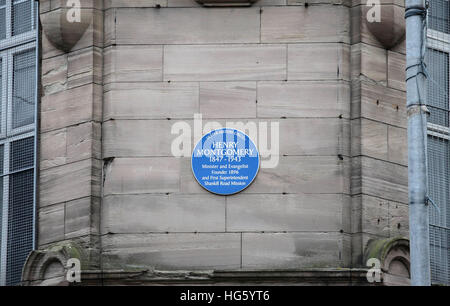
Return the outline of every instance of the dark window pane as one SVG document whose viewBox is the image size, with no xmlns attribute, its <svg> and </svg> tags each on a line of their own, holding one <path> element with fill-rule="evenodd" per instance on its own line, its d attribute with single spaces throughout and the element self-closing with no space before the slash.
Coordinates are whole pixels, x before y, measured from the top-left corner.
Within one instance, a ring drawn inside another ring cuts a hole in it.
<svg viewBox="0 0 450 306">
<path fill-rule="evenodd" d="M 13 103 L 12 108 L 13 122 L 13 128 L 16 128 L 28 125 L 34 123 L 35 88 L 35 50 L 32 49 L 14 56 L 13 93 Z"/>
<path fill-rule="evenodd" d="M 446 33 L 450 33 L 449 24 L 450 8 L 448 0 L 430 0 L 429 17 L 429 28 L 438 31 Z"/>
<path fill-rule="evenodd" d="M 4 163 L 3 165 L 4 159 L 4 145 L 0 145 L 0 175 L 2 175 L 4 170 Z M 1 186 L 0 188 L 1 190 Z"/>
<path fill-rule="evenodd" d="M 3 217 L 3 177 L 0 177 L 0 228 L 1 230 L 2 229 Z M 0 249 L 1 251 L 2 243 L 2 235 L 0 235 L 0 245 Z M 0 276 L 1 274 L 1 269 L 2 269 L 0 264 Z M 0 234 L 1 234 L 2 231 L 0 230 Z M 1 162 L 3 162 L 3 160 L 0 161 Z"/>
<path fill-rule="evenodd" d="M 28 0 L 24 1 L 20 0 L 14 0 L 12 12 L 13 16 L 12 17 L 12 23 L 13 35 L 18 35 L 32 30 L 32 1 Z"/>
<path fill-rule="evenodd" d="M 426 59 L 429 75 L 427 83 L 428 87 L 427 92 L 427 103 L 430 107 L 431 116 L 430 114 L 429 122 L 448 127 L 449 125 L 449 54 L 447 53 L 432 49 L 428 49 Z"/>
<path fill-rule="evenodd" d="M 6 8 L 1 8 L 1 2 L 0 4 L 0 40 L 6 38 Z"/>
<path fill-rule="evenodd" d="M 450 284 L 450 275 L 449 277 L 450 265 L 449 251 L 450 245 L 450 230 L 447 228 L 450 227 L 450 145 L 448 140 L 436 136 L 428 135 L 428 169 L 429 195 L 439 207 L 439 211 L 431 206 L 429 210 L 430 214 L 430 253 L 432 281 L 436 284 Z"/>
<path fill-rule="evenodd" d="M 1 131 L 2 117 L 3 102 L 6 98 L 3 97 L 4 93 L 3 92 L 3 60 L 4 59 L 0 58 L 0 133 L 4 131 Z M 0 17 L 1 19 L 1 15 Z"/>
<path fill-rule="evenodd" d="M 8 231 L 7 250 L 6 285 L 15 285 L 20 284 L 22 269 L 27 257 L 33 248 L 33 174 L 33 170 L 29 170 L 11 175 L 10 180 L 8 208 Z"/>
<path fill-rule="evenodd" d="M 10 171 L 12 172 L 31 167 L 34 165 L 34 137 L 30 137 L 24 139 L 18 140 L 11 143 L 10 154 Z"/>
</svg>

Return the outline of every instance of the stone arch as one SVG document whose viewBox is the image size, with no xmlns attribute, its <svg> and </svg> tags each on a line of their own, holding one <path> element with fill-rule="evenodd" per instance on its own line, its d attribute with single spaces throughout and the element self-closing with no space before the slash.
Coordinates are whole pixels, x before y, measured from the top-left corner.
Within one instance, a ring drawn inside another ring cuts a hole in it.
<svg viewBox="0 0 450 306">
<path fill-rule="evenodd" d="M 394 237 L 396 238 L 376 239 L 369 240 L 369 241 L 365 250 L 365 263 L 371 258 L 375 258 L 379 260 L 381 265 L 382 279 L 383 284 L 388 285 L 410 285 L 410 263 L 409 240 L 403 237 Z"/>
</svg>

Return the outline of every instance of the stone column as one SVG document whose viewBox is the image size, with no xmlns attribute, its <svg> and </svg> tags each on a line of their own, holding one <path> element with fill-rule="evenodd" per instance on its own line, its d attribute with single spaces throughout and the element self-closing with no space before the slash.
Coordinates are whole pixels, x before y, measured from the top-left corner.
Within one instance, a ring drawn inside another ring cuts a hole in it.
<svg viewBox="0 0 450 306">
<path fill-rule="evenodd" d="M 407 157 L 406 102 L 405 83 L 404 0 L 390 0 L 382 1 L 379 21 L 370 22 L 367 16 L 369 9 L 365 0 L 353 2 L 352 13 L 352 121 L 352 229 L 353 233 L 352 246 L 353 266 L 366 266 L 366 259 L 362 255 L 371 240 L 383 239 L 401 236 L 408 237 Z"/>
<path fill-rule="evenodd" d="M 63 0 L 40 0 L 41 42 L 41 57 L 42 61 L 39 142 L 39 176 L 37 212 L 38 216 L 38 252 L 52 249 L 56 244 L 64 248 L 76 244 L 83 254 L 82 266 L 87 269 L 95 269 L 100 267 L 99 256 L 99 210 L 101 199 L 101 174 L 102 170 L 101 151 L 101 141 L 103 41 L 103 0 L 81 0 L 81 8 L 67 7 L 71 2 Z M 44 262 L 26 263 L 37 271 L 41 278 L 48 272 L 38 270 L 47 268 Z M 55 258 L 64 266 L 64 255 Z M 29 261 L 40 257 L 35 254 L 30 257 Z M 62 271 L 54 267 L 53 271 Z"/>
</svg>

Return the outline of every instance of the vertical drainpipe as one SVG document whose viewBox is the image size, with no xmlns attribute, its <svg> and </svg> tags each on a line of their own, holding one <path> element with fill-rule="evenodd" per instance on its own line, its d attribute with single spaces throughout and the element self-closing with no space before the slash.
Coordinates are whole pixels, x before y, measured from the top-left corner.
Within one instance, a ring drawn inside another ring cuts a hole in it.
<svg viewBox="0 0 450 306">
<path fill-rule="evenodd" d="M 430 268 L 429 223 L 427 196 L 427 155 L 426 151 L 427 135 L 427 119 L 428 111 L 426 107 L 426 76 L 424 64 L 424 53 L 426 49 L 426 8 L 424 0 L 406 0 L 406 58 L 407 64 L 406 75 L 407 97 L 408 137 L 408 160 L 409 202 L 410 244 L 411 274 L 411 286 L 427 286 L 431 285 Z"/>
</svg>

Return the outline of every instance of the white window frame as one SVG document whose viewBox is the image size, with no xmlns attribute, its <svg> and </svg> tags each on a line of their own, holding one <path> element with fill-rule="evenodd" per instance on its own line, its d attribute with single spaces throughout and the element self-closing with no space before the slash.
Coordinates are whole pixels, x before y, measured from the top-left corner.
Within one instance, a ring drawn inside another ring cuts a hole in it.
<svg viewBox="0 0 450 306">
<path fill-rule="evenodd" d="M 12 10 L 13 0 L 6 0 L 6 38 L 0 41 L 0 51 L 10 48 L 19 44 L 25 43 L 29 41 L 34 41 L 36 37 L 36 32 L 35 34 L 36 29 L 35 14 L 33 13 L 31 21 L 32 25 L 31 30 L 25 33 L 13 36 L 12 33 Z M 23 0 L 17 3 L 22 3 L 27 1 L 31 1 L 32 12 L 36 11 L 37 7 L 35 1 L 31 0 Z"/>
<path fill-rule="evenodd" d="M 14 84 L 13 80 L 14 64 L 14 57 L 18 54 L 34 49 L 36 49 L 36 42 L 33 42 L 8 50 L 8 71 L 12 72 L 8 74 L 8 88 L 11 89 L 8 93 L 7 104 L 7 126 L 6 133 L 8 137 L 34 130 L 35 126 L 36 119 L 35 117 L 33 123 L 28 125 L 16 128 L 13 128 L 13 88 Z"/>
</svg>

